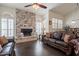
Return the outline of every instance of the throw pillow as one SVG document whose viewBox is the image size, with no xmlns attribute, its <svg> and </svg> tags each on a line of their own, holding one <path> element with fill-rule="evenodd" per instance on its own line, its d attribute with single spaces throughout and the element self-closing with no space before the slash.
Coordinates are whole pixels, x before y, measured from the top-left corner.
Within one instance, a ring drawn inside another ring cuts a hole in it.
<svg viewBox="0 0 79 59">
<path fill-rule="evenodd" d="M 64 42 L 68 43 L 70 39 L 70 35 L 66 34 L 65 34 L 64 38 Z"/>
<path fill-rule="evenodd" d="M 50 38 L 50 33 L 46 33 L 46 37 L 49 38 Z"/>
<path fill-rule="evenodd" d="M 0 43 L 2 46 L 8 42 L 8 41 L 5 36 L 1 37 L 0 38 Z"/>
<path fill-rule="evenodd" d="M 3 45 L 2 37 L 0 37 L 0 45 Z"/>
<path fill-rule="evenodd" d="M 4 35 L 2 38 L 3 44 L 9 43 L 8 42 L 8 41 L 6 37 Z"/>
<path fill-rule="evenodd" d="M 49 40 L 49 38 L 45 37 L 44 38 L 45 40 Z"/>
</svg>

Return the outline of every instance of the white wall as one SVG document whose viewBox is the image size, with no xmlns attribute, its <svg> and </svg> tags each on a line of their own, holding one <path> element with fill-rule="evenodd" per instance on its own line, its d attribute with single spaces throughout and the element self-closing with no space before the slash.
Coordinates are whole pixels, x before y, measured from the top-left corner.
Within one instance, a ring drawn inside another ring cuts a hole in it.
<svg viewBox="0 0 79 59">
<path fill-rule="evenodd" d="M 44 27 L 44 33 L 49 32 L 49 15 L 47 11 L 47 14 L 44 15 L 44 19 L 43 23 Z"/>
<path fill-rule="evenodd" d="M 77 10 L 76 10 L 70 14 L 66 16 L 65 21 L 65 25 L 68 25 L 72 28 L 77 28 L 75 27 L 79 28 L 79 9 Z M 72 20 L 76 21 L 74 22 L 76 23 L 72 23 Z"/>
<path fill-rule="evenodd" d="M 64 23 L 65 17 L 64 16 L 55 12 L 50 10 L 49 13 L 49 20 L 52 21 L 52 18 L 55 18 L 63 20 Z M 49 24 L 49 32 L 52 32 L 53 31 L 52 27 L 52 23 L 50 26 Z"/>
<path fill-rule="evenodd" d="M 48 21 L 49 23 L 48 19 L 49 21 L 48 17 L 48 13 L 44 14 L 46 15 L 36 15 L 36 22 L 37 22 L 41 23 L 41 34 L 45 33 L 44 34 L 47 32 L 49 32 L 49 28 Z"/>
<path fill-rule="evenodd" d="M 38 15 L 37 13 L 36 18 L 36 23 L 35 21 L 36 25 L 35 28 L 36 26 L 36 32 L 39 36 L 40 33 L 41 35 L 43 31 L 42 30 L 42 26 L 43 16 L 42 15 Z"/>
<path fill-rule="evenodd" d="M 53 18 L 63 19 L 64 21 L 64 16 L 60 14 L 50 10 L 49 13 L 49 19 L 51 20 Z"/>
<path fill-rule="evenodd" d="M 49 32 L 49 17 L 48 13 L 49 15 L 48 11 L 43 15 L 36 15 L 36 21 L 42 22 L 41 23 L 42 27 L 41 25 L 42 29 L 41 27 L 42 33 L 46 34 L 46 32 Z"/>
<path fill-rule="evenodd" d="M 11 8 L 2 6 L 0 6 L 0 16 L 3 16 L 5 14 L 9 14 L 15 18 L 16 16 L 16 9 L 15 8 Z"/>
</svg>

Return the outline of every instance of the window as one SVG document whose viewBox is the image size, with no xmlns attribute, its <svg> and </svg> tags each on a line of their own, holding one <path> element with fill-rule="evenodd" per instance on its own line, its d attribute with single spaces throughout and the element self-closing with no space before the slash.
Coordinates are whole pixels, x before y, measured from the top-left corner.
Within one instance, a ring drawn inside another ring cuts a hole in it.
<svg viewBox="0 0 79 59">
<path fill-rule="evenodd" d="M 62 29 L 63 27 L 63 21 L 59 19 L 58 20 L 58 29 Z"/>
<path fill-rule="evenodd" d="M 38 35 L 42 33 L 41 28 L 41 23 L 40 22 L 36 22 L 36 31 Z"/>
<path fill-rule="evenodd" d="M 14 36 L 14 22 L 13 18 L 2 18 L 1 21 L 1 36 L 12 37 Z"/>
<path fill-rule="evenodd" d="M 52 20 L 52 27 L 53 31 L 58 30 L 63 28 L 63 20 L 54 18 Z"/>
</svg>

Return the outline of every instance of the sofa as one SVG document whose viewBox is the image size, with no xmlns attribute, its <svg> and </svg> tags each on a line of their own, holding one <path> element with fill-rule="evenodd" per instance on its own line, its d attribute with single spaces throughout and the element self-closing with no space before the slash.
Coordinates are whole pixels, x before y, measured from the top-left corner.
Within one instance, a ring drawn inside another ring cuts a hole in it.
<svg viewBox="0 0 79 59">
<path fill-rule="evenodd" d="M 0 56 L 13 56 L 14 55 L 14 51 L 15 43 L 14 39 L 8 39 L 8 43 L 4 44 L 2 47 L 2 51 L 0 52 Z"/>
<path fill-rule="evenodd" d="M 73 48 L 71 44 L 64 42 L 64 35 L 67 33 L 65 32 L 55 32 L 51 33 L 46 35 L 48 36 L 44 35 L 43 36 L 42 40 L 44 44 L 47 44 L 56 48 L 62 51 L 67 55 L 71 55 L 73 51 Z M 70 38 L 70 40 L 74 38 L 75 37 L 71 35 Z"/>
</svg>

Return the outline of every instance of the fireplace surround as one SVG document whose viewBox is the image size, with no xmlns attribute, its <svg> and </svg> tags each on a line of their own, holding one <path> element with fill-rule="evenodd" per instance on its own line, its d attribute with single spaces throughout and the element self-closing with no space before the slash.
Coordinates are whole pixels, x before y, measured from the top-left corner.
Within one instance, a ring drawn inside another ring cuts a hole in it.
<svg viewBox="0 0 79 59">
<path fill-rule="evenodd" d="M 17 9 L 16 8 L 17 13 L 16 11 L 16 41 L 17 43 L 24 42 L 32 41 L 37 39 L 36 33 L 35 30 L 35 20 L 36 22 L 35 14 L 30 12 L 25 11 Z M 32 31 L 27 32 L 28 30 L 27 31 L 24 29 L 32 29 Z M 20 30 L 23 29 L 25 30 Z M 28 35 L 28 33 L 29 33 L 29 34 Z"/>
</svg>

